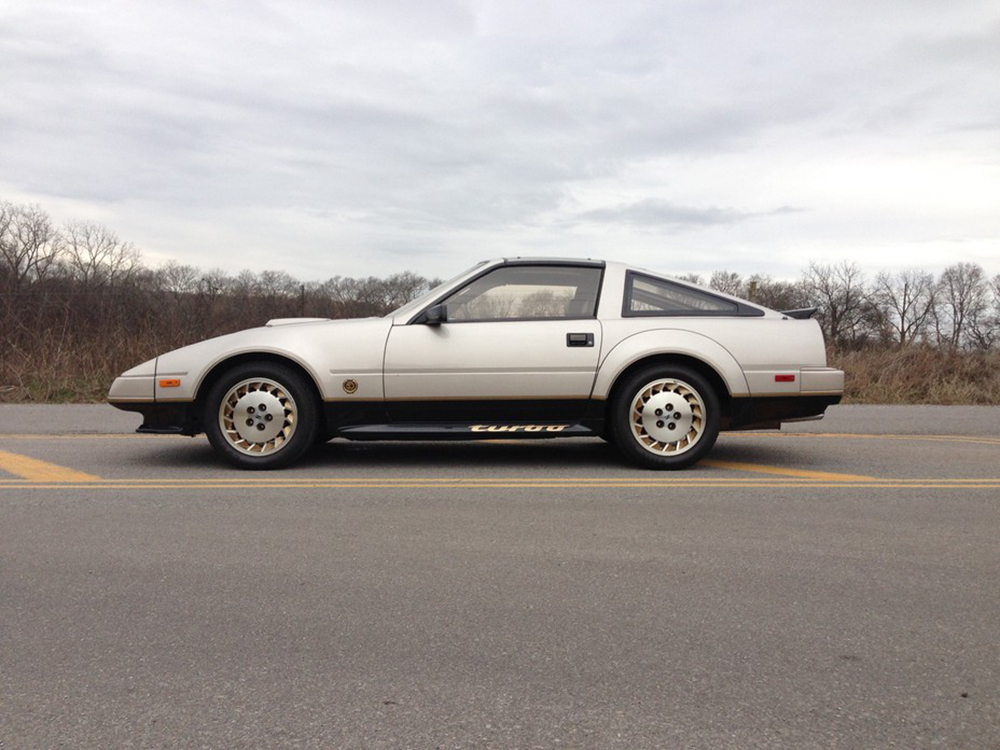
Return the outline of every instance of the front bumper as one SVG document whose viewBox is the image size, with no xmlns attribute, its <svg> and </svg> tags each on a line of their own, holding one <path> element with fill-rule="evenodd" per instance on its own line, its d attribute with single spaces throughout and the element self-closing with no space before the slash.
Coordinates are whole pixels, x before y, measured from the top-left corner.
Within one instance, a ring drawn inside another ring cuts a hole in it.
<svg viewBox="0 0 1000 750">
<path fill-rule="evenodd" d="M 152 359 L 129 370 L 114 380 L 107 398 L 109 404 L 121 410 L 141 413 L 144 419 L 143 424 L 136 430 L 140 433 L 194 435 L 201 431 L 200 416 L 194 401 L 156 401 L 157 359 Z"/>
<path fill-rule="evenodd" d="M 202 431 L 195 406 L 192 402 L 160 403 L 149 401 L 122 401 L 109 398 L 108 402 L 118 409 L 140 413 L 143 417 L 143 424 L 136 430 L 138 433 L 195 435 Z"/>
</svg>

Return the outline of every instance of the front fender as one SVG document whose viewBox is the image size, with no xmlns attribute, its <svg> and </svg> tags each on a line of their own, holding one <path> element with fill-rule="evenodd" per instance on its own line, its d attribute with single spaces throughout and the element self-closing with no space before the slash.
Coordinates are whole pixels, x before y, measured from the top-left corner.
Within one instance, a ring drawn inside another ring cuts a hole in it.
<svg viewBox="0 0 1000 750">
<path fill-rule="evenodd" d="M 704 335 L 687 330 L 672 328 L 662 328 L 634 334 L 623 339 L 610 350 L 600 364 L 595 382 L 593 394 L 595 398 L 607 398 L 618 377 L 629 367 L 640 360 L 657 355 L 684 355 L 701 361 L 713 368 L 723 380 L 731 396 L 749 396 L 748 383 L 739 364 L 729 351 L 715 340 Z"/>
<path fill-rule="evenodd" d="M 314 381 L 323 400 L 346 396 L 341 386 L 345 379 L 353 379 L 356 386 L 350 397 L 363 400 L 380 400 L 384 397 L 382 379 L 382 358 L 390 321 L 378 318 L 345 321 L 309 322 L 300 324 L 251 329 L 190 345 L 158 357 L 156 373 L 156 401 L 193 401 L 197 396 L 206 376 L 221 362 L 243 355 L 264 354 L 285 358 L 300 365 Z M 179 381 L 179 385 L 163 388 L 161 381 Z"/>
<path fill-rule="evenodd" d="M 158 358 L 154 397 L 157 402 L 194 401 L 206 376 L 221 362 L 245 354 L 268 354 L 294 361 L 305 369 L 317 385 L 321 382 L 317 372 L 298 353 L 287 347 L 279 346 L 278 342 L 265 337 L 253 341 L 241 340 L 234 335 L 230 340 L 225 337 L 201 342 L 166 353 Z M 166 386 L 168 382 L 178 384 Z"/>
</svg>

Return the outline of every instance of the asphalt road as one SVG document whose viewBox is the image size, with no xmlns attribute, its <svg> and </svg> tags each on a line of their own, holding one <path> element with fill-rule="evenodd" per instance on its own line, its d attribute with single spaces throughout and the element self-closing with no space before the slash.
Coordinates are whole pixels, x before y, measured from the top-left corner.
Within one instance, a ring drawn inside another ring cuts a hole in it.
<svg viewBox="0 0 1000 750">
<path fill-rule="evenodd" d="M 239 473 L 217 463 L 203 438 L 129 436 L 137 418 L 105 407 L 0 407 L 0 748 L 719 748 L 1000 748 L 1000 409 L 953 407 L 838 407 L 825 422 L 800 425 L 797 432 L 723 435 L 708 463 L 668 475 L 632 469 L 600 440 L 459 444 L 330 444 L 318 447 L 291 471 Z"/>
</svg>

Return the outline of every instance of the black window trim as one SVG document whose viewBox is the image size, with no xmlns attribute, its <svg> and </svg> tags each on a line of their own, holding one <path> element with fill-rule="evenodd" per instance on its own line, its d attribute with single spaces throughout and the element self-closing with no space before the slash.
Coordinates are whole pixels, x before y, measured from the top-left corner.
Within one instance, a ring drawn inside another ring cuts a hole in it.
<svg viewBox="0 0 1000 750">
<path fill-rule="evenodd" d="M 541 266 L 600 269 L 594 313 L 590 316 L 510 318 L 479 320 L 448 320 L 448 324 L 496 323 L 542 321 L 567 321 L 596 320 L 604 285 L 606 266 L 605 261 L 587 260 L 529 259 L 504 259 L 503 262 L 490 266 L 481 272 L 470 278 L 460 287 L 451 289 L 428 304 L 408 321 L 406 325 L 426 324 L 426 310 L 441 303 L 486 275 L 501 268 Z"/>
<path fill-rule="evenodd" d="M 635 311 L 631 309 L 633 288 L 633 283 L 636 278 L 647 279 L 654 282 L 684 289 L 692 288 L 680 282 L 635 271 L 627 270 L 625 278 L 625 286 L 623 298 L 622 317 L 765 317 L 765 311 L 741 301 L 731 299 L 717 295 L 699 288 L 693 290 L 698 294 L 715 299 L 722 303 L 735 306 L 736 310 L 698 310 L 676 311 Z"/>
</svg>

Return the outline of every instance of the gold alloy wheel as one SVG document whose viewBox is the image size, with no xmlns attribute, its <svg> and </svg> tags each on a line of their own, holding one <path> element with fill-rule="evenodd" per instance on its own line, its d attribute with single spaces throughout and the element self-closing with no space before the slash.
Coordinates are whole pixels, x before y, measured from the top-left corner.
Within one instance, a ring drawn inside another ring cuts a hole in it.
<svg viewBox="0 0 1000 750">
<path fill-rule="evenodd" d="M 652 454 L 663 456 L 674 456 L 689 452 L 698 442 L 704 433 L 706 422 L 706 411 L 704 403 L 698 392 L 691 385 L 676 379 L 666 378 L 652 381 L 641 388 L 631 403 L 629 423 L 633 436 L 640 445 Z"/>
<path fill-rule="evenodd" d="M 295 401 L 284 386 L 268 378 L 251 378 L 240 382 L 231 387 L 220 403 L 218 418 L 223 436 L 232 447 L 247 455 L 272 455 L 287 445 L 295 431 L 298 414 Z"/>
</svg>

